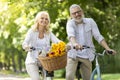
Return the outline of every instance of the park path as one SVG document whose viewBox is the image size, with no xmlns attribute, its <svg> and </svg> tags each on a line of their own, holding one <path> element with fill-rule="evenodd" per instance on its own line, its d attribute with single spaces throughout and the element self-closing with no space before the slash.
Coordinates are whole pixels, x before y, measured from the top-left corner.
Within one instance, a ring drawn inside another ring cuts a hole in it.
<svg viewBox="0 0 120 80">
<path fill-rule="evenodd" d="M 12 75 L 10 75 L 0 74 L 0 80 L 30 80 L 30 78 L 26 78 L 18 76 Z"/>
</svg>

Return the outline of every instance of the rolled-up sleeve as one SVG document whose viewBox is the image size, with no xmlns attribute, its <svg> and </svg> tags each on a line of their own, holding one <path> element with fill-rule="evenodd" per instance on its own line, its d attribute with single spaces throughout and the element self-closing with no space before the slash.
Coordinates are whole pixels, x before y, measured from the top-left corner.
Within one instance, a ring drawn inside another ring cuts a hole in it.
<svg viewBox="0 0 120 80">
<path fill-rule="evenodd" d="M 96 41 L 97 40 L 99 44 L 104 38 L 100 33 L 100 32 L 96 23 L 93 19 L 91 19 L 92 31 L 93 35 Z"/>
<path fill-rule="evenodd" d="M 22 44 L 22 48 L 25 49 L 25 47 L 28 47 L 31 40 L 32 39 L 31 34 L 31 30 L 28 30 L 28 31 L 24 40 Z"/>
<path fill-rule="evenodd" d="M 50 33 L 50 37 L 52 42 L 55 43 L 62 41 L 60 40 L 51 32 Z"/>
<path fill-rule="evenodd" d="M 67 23 L 66 28 L 66 33 L 67 31 L 68 40 L 72 35 L 74 37 L 75 36 L 74 25 L 72 20 L 69 20 Z"/>
</svg>

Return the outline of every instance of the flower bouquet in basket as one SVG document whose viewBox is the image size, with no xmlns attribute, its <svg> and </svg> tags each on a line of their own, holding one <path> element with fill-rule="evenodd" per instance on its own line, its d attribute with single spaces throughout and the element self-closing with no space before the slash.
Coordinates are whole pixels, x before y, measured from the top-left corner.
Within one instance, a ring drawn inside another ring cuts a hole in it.
<svg viewBox="0 0 120 80">
<path fill-rule="evenodd" d="M 67 61 L 66 46 L 67 45 L 63 42 L 61 41 L 57 43 L 52 43 L 51 47 L 47 53 L 46 51 L 46 56 L 39 56 L 39 58 L 40 62 L 45 70 L 50 71 L 59 70 L 57 69 L 65 68 Z"/>
</svg>

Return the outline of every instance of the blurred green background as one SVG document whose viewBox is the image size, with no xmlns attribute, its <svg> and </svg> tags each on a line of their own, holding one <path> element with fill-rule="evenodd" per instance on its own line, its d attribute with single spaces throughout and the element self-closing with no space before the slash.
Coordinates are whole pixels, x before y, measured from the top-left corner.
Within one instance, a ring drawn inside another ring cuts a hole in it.
<svg viewBox="0 0 120 80">
<path fill-rule="evenodd" d="M 24 60 L 25 62 L 26 55 L 27 53 L 23 51 L 21 45 L 25 37 L 27 31 L 31 26 L 34 22 L 34 18 L 37 13 L 44 10 L 49 12 L 51 20 L 51 24 L 50 29 L 58 38 L 66 42 L 67 43 L 68 41 L 66 33 L 66 23 L 69 18 L 70 18 L 69 13 L 69 8 L 71 4 L 76 4 L 80 5 L 83 9 L 85 14 L 85 17 L 93 18 L 96 22 L 99 28 L 101 33 L 105 38 L 109 46 L 117 51 L 117 55 L 113 56 L 112 55 L 103 57 L 99 59 L 101 65 L 102 73 L 112 73 L 112 74 L 116 73 L 120 73 L 120 62 L 119 64 L 120 58 L 120 53 L 119 55 L 120 49 L 120 40 L 117 38 L 120 38 L 120 33 L 119 35 L 120 27 L 120 0 L 0 0 L 0 71 L 6 70 L 9 71 L 17 73 L 26 73 L 25 65 Z M 64 77 L 65 75 L 65 69 L 60 70 L 56 71 L 56 77 Z M 93 38 L 97 51 L 98 52 L 100 52 L 104 50 Z M 93 69 L 94 67 L 94 61 L 93 63 Z"/>
</svg>

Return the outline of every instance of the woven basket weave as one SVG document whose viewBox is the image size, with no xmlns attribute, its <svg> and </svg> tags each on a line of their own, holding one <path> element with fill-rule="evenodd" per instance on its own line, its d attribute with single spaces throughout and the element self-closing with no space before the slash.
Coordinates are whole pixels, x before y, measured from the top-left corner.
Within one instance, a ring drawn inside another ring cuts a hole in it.
<svg viewBox="0 0 120 80">
<path fill-rule="evenodd" d="M 67 54 L 65 54 L 65 55 L 57 57 L 49 58 L 51 57 L 45 57 L 39 56 L 39 58 L 38 58 L 44 69 L 48 71 L 52 71 L 64 68 L 66 67 L 67 59 Z"/>
</svg>

